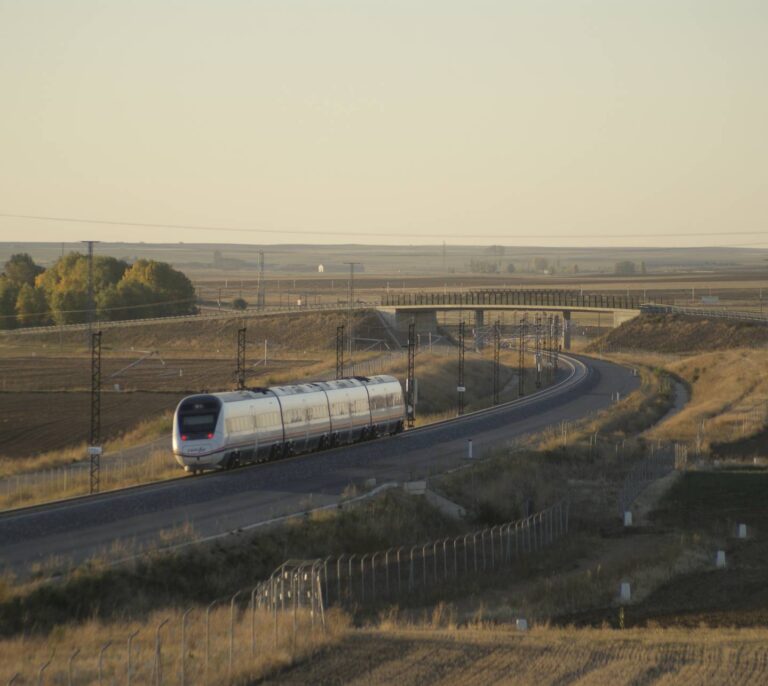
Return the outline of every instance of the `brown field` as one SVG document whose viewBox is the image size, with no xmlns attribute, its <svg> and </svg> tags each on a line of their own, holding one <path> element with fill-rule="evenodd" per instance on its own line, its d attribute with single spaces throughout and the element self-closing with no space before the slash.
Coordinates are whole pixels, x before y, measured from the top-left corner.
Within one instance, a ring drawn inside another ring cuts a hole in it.
<svg viewBox="0 0 768 686">
<path fill-rule="evenodd" d="M 23 457 L 85 443 L 88 438 L 90 426 L 90 394 L 82 392 L 60 393 L 43 393 L 7 392 L 0 394 L 0 428 L 3 438 L 0 454 L 5 457 Z M 143 421 L 173 410 L 184 393 L 164 393 L 129 392 L 125 393 L 106 393 L 102 395 L 102 436 L 106 439 L 113 439 Z"/>
<path fill-rule="evenodd" d="M 768 630 L 717 630 L 699 629 L 695 631 L 580 630 L 537 627 L 524 634 L 508 627 L 487 626 L 478 628 L 419 629 L 399 628 L 351 632 L 337 645 L 259 684 L 398 684 L 402 686 L 517 684 L 572 684 L 617 686 L 627 684 L 759 684 L 768 679 Z"/>
</svg>

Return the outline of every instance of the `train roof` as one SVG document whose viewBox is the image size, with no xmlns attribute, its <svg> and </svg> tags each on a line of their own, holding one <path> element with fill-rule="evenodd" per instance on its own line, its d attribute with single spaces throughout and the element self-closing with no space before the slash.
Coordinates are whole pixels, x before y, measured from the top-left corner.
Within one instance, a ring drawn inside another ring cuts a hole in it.
<svg viewBox="0 0 768 686">
<path fill-rule="evenodd" d="M 326 381 L 322 381 L 300 384 L 291 384 L 269 387 L 259 387 L 243 390 L 227 391 L 190 396 L 184 400 L 197 397 L 209 399 L 214 397 L 224 403 L 238 402 L 272 396 L 280 396 L 297 395 L 332 390 L 358 388 L 368 385 L 374 385 L 394 382 L 399 383 L 395 377 L 388 375 L 375 375 L 370 377 L 358 376 Z"/>
</svg>

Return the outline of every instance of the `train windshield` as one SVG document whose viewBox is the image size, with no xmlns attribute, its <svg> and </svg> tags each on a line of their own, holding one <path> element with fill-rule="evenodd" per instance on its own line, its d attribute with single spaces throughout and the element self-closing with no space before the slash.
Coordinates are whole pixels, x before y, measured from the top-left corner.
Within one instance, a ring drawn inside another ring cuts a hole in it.
<svg viewBox="0 0 768 686">
<path fill-rule="evenodd" d="M 181 432 L 186 434 L 209 433 L 214 432 L 216 423 L 217 415 L 212 413 L 206 414 L 182 415 L 180 418 Z"/>
</svg>

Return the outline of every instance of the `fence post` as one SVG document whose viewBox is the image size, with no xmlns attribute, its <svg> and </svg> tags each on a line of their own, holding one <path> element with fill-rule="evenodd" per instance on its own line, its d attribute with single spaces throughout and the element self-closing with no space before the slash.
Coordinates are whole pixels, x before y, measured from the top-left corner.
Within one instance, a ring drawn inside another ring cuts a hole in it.
<svg viewBox="0 0 768 686">
<path fill-rule="evenodd" d="M 155 657 L 155 684 L 158 686 L 162 683 L 162 662 L 161 639 L 161 629 L 168 623 L 169 619 L 167 618 L 159 623 L 156 630 Z"/>
<path fill-rule="evenodd" d="M 361 602 L 365 602 L 365 562 L 367 557 L 370 555 L 366 553 L 362 555 L 360 563 L 361 573 Z"/>
<path fill-rule="evenodd" d="M 189 608 L 182 614 L 181 627 L 181 654 L 180 658 L 181 672 L 181 686 L 186 686 L 186 637 L 187 619 L 189 615 L 193 610 L 193 608 Z"/>
<path fill-rule="evenodd" d="M 98 682 L 100 686 L 103 682 L 103 657 L 104 653 L 112 643 L 111 639 L 103 645 L 100 650 L 98 658 Z"/>
<path fill-rule="evenodd" d="M 256 612 L 255 593 L 261 588 L 257 585 L 252 590 L 250 595 L 251 617 L 251 653 L 254 657 L 256 653 L 256 621 L 255 623 Z"/>
<path fill-rule="evenodd" d="M 51 663 L 55 655 L 55 649 L 53 649 L 49 658 L 40 668 L 38 674 L 38 686 L 41 686 L 43 682 L 43 676 L 44 672 Z"/>
<path fill-rule="evenodd" d="M 72 686 L 73 680 L 73 662 L 74 660 L 80 652 L 80 648 L 76 648 L 71 654 L 68 661 L 68 686 Z"/>
<path fill-rule="evenodd" d="M 376 556 L 380 554 L 380 552 L 374 552 L 371 559 L 372 571 L 372 601 L 375 602 L 376 598 L 376 570 L 375 568 Z"/>
<path fill-rule="evenodd" d="M 127 686 L 130 686 L 132 678 L 132 644 L 134 639 L 138 634 L 141 630 L 137 630 L 129 635 L 127 642 L 127 675 L 126 680 Z"/>
<path fill-rule="evenodd" d="M 234 625 L 235 603 L 238 596 L 242 593 L 242 589 L 234 593 L 230 601 L 230 616 L 229 639 L 228 673 L 228 678 L 231 679 L 233 666 L 234 648 Z"/>
<path fill-rule="evenodd" d="M 210 614 L 213 607 L 222 599 L 216 599 L 209 604 L 206 609 L 206 624 L 205 647 L 204 674 L 204 680 L 207 684 L 209 680 L 208 676 L 209 674 L 210 652 Z"/>
</svg>

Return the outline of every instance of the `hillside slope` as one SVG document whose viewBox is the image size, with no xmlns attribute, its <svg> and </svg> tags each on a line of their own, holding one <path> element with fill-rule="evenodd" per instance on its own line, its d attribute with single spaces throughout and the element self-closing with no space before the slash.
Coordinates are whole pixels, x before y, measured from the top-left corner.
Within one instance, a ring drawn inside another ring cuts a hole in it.
<svg viewBox="0 0 768 686">
<path fill-rule="evenodd" d="M 714 318 L 704 318 L 672 314 L 643 314 L 623 324 L 589 345 L 588 352 L 609 352 L 629 350 L 643 350 L 666 353 L 695 352 L 703 352 L 741 347 L 763 347 L 768 345 L 768 327 L 758 325 L 747 322 Z"/>
</svg>

